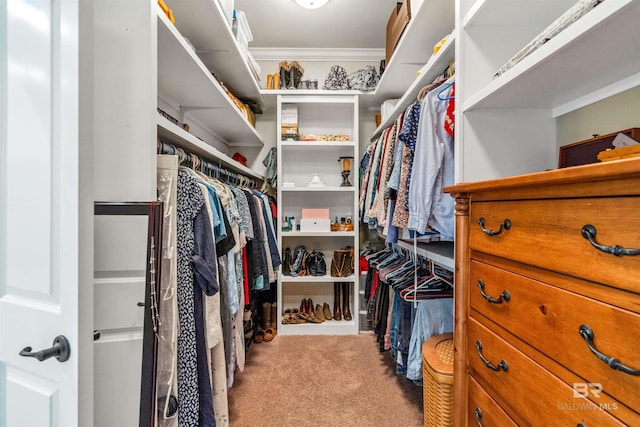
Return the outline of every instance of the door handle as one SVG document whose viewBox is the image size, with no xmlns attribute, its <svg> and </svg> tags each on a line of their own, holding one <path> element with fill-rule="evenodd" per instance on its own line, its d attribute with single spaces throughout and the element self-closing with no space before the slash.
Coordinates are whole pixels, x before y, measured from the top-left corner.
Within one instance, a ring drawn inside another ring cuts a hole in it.
<svg viewBox="0 0 640 427">
<path fill-rule="evenodd" d="M 31 352 L 33 347 L 29 346 L 20 351 L 19 355 L 25 357 L 34 357 L 39 361 L 43 361 L 55 356 L 58 361 L 62 363 L 68 360 L 70 356 L 70 346 L 66 337 L 62 335 L 58 335 L 53 342 L 52 347 L 35 352 Z"/>
</svg>

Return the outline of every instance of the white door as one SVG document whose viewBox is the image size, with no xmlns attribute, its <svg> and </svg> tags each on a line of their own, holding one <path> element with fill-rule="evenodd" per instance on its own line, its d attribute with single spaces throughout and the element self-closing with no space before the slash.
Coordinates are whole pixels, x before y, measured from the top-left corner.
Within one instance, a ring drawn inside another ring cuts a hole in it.
<svg viewBox="0 0 640 427">
<path fill-rule="evenodd" d="M 93 246 L 79 230 L 86 220 L 86 196 L 81 197 L 79 126 L 79 45 L 78 0 L 1 0 L 0 5 L 0 427 L 48 426 L 67 427 L 86 425 L 80 396 L 87 391 L 78 372 L 85 369 L 82 360 L 86 356 L 80 343 L 90 326 L 78 327 L 83 301 L 78 295 L 84 268 L 82 250 Z M 54 357 L 42 361 L 18 354 L 27 347 L 32 347 L 32 353 L 51 347 L 55 337 L 65 335 L 70 345 L 69 359 L 62 363 Z"/>
</svg>

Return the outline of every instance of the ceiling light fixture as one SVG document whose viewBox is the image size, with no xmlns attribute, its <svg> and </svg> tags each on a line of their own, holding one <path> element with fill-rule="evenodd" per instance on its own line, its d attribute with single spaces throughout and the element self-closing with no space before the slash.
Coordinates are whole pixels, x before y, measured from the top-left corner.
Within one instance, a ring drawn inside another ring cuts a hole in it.
<svg viewBox="0 0 640 427">
<path fill-rule="evenodd" d="M 319 8 L 323 6 L 329 2 L 329 0 L 295 0 L 296 3 L 302 7 L 309 9 L 315 9 Z"/>
</svg>

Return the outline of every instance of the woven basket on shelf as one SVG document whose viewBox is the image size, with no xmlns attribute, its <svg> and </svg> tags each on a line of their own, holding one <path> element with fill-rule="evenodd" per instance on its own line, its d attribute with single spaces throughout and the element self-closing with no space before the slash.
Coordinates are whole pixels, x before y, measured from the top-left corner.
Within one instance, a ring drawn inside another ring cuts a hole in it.
<svg viewBox="0 0 640 427">
<path fill-rule="evenodd" d="M 453 426 L 453 361 L 454 357 L 453 334 L 448 333 L 431 337 L 424 342 L 422 346 L 423 368 L 423 390 L 424 412 L 424 426 Z"/>
</svg>

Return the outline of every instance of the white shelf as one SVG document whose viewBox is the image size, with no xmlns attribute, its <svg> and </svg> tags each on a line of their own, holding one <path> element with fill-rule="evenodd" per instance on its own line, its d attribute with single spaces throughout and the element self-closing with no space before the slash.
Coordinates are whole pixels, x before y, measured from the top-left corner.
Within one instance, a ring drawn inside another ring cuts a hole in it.
<svg viewBox="0 0 640 427">
<path fill-rule="evenodd" d="M 322 323 L 287 324 L 279 326 L 278 333 L 282 335 L 350 335 L 354 334 L 354 329 L 358 326 L 356 323 L 357 316 L 349 321 L 341 320 L 337 321 L 333 320 L 326 321 Z"/>
<path fill-rule="evenodd" d="M 281 187 L 282 192 L 352 192 L 356 191 L 356 187 L 353 186 L 349 187 L 325 187 Z"/>
<path fill-rule="evenodd" d="M 176 19 L 176 26 L 179 30 L 195 47 L 198 55 L 209 70 L 214 73 L 237 97 L 255 100 L 264 106 L 265 102 L 261 95 L 258 82 L 244 58 L 218 1 L 214 0 L 173 0 L 169 4 L 173 11 Z"/>
<path fill-rule="evenodd" d="M 423 257 L 430 259 L 435 263 L 453 272 L 455 266 L 454 259 L 454 246 L 453 242 L 432 242 L 430 243 L 417 243 L 417 254 Z M 407 250 L 412 251 L 414 250 L 413 242 L 399 240 L 397 244 Z"/>
<path fill-rule="evenodd" d="M 420 70 L 418 75 L 407 89 L 403 96 L 399 100 L 391 114 L 378 127 L 370 140 L 376 139 L 384 130 L 392 124 L 403 111 L 417 99 L 417 95 L 423 87 L 429 84 L 437 78 L 446 68 L 455 56 L 455 36 L 452 34 L 436 54 L 432 56 Z"/>
<path fill-rule="evenodd" d="M 329 236 L 334 237 L 351 237 L 355 236 L 355 231 L 337 231 L 315 232 L 288 231 L 284 231 L 286 232 L 281 232 L 282 237 L 325 237 Z"/>
<path fill-rule="evenodd" d="M 264 177 L 257 172 L 237 162 L 230 157 L 176 125 L 164 117 L 158 114 L 157 119 L 158 135 L 162 141 L 170 143 L 187 151 L 200 156 L 205 159 L 215 162 L 219 162 L 226 168 L 244 175 L 262 180 Z"/>
<path fill-rule="evenodd" d="M 436 44 L 454 29 L 454 8 L 455 2 L 450 0 L 424 0 L 418 10 L 411 10 L 411 19 L 399 41 L 396 48 L 385 69 L 371 101 L 371 105 L 380 105 L 385 99 L 397 98 L 401 96 L 415 79 L 415 74 L 429 59 L 432 55 L 434 45 Z"/>
<path fill-rule="evenodd" d="M 303 276 L 299 277 L 285 276 L 281 276 L 281 283 L 316 283 L 323 282 L 321 283 L 332 282 L 347 282 L 351 283 L 355 282 L 355 276 L 351 275 L 346 277 L 333 277 L 329 275 L 321 276 Z"/>
<path fill-rule="evenodd" d="M 224 90 L 201 61 L 184 40 L 182 36 L 158 7 L 158 96 L 184 109 L 187 123 L 191 116 L 200 124 L 207 128 L 229 146 L 262 146 L 263 142 L 261 137 L 247 119 L 226 94 Z"/>
<path fill-rule="evenodd" d="M 550 23 L 576 3 L 576 0 L 538 0 L 534 1 L 528 0 L 477 0 L 464 17 L 463 24 L 463 28 L 467 29 L 473 26 L 501 26 L 505 25 L 504 16 L 520 16 L 524 20 L 528 22 L 546 22 Z"/>
<path fill-rule="evenodd" d="M 356 144 L 352 141 L 282 141 L 281 144 L 282 148 L 289 147 L 299 147 L 304 148 L 315 147 L 348 147 L 352 149 Z"/>
<path fill-rule="evenodd" d="M 636 86 L 640 85 L 640 53 L 637 48 L 640 37 L 640 2 L 633 0 L 615 0 L 602 3 L 503 74 L 466 99 L 463 105 L 463 112 L 479 108 L 551 108 L 553 118 Z M 492 5 L 497 2 L 484 1 Z M 477 18 L 471 22 L 477 22 L 481 18 Z"/>
<path fill-rule="evenodd" d="M 345 96 L 358 96 L 359 100 L 359 104 L 361 108 L 368 108 L 373 97 L 373 92 L 363 92 L 356 90 L 333 90 L 311 89 L 285 89 L 273 90 L 261 89 L 260 94 L 264 97 L 267 107 L 275 107 L 277 104 L 277 95 L 286 95 L 288 103 L 291 96 L 305 96 L 301 102 L 315 102 L 313 97 L 309 97 L 310 95 L 319 96 L 330 96 L 334 97 Z M 319 86 L 323 84 L 323 82 L 319 82 Z M 327 102 L 323 100 L 322 102 Z"/>
</svg>

